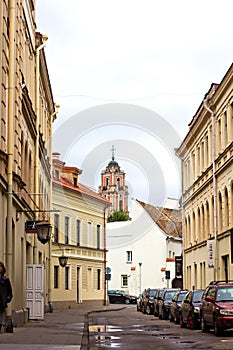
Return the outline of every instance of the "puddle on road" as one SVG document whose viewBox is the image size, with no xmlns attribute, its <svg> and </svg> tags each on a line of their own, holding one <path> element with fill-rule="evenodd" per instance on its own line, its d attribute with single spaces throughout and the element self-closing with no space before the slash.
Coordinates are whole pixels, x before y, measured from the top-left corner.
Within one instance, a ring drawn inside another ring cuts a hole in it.
<svg viewBox="0 0 233 350">
<path fill-rule="evenodd" d="M 91 335 L 95 340 L 98 347 L 102 347 L 100 346 L 114 348 L 119 348 L 121 344 L 120 343 L 116 343 L 115 341 L 120 339 L 120 337 L 118 337 L 106 334 L 107 333 L 111 331 L 111 332 L 115 332 L 122 331 L 120 328 L 108 325 L 93 325 L 89 326 L 89 333 L 93 333 Z"/>
<path fill-rule="evenodd" d="M 93 325 L 89 326 L 89 332 L 119 332 L 123 330 L 121 328 L 110 325 Z"/>
</svg>

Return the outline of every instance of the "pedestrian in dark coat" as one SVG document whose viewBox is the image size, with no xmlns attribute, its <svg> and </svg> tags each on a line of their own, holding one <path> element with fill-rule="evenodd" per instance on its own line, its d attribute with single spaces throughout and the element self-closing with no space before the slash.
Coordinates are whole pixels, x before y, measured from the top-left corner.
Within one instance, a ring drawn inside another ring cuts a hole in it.
<svg viewBox="0 0 233 350">
<path fill-rule="evenodd" d="M 6 270 L 3 262 L 0 261 L 0 331 L 2 327 L 6 328 L 6 312 L 7 304 L 11 301 L 13 296 L 12 293 L 12 289 L 11 284 L 9 278 L 5 276 Z"/>
</svg>

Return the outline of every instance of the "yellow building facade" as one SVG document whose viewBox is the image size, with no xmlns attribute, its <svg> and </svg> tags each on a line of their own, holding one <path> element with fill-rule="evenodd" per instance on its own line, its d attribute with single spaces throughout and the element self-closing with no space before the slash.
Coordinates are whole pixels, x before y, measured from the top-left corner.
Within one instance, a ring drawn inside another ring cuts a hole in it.
<svg viewBox="0 0 233 350">
<path fill-rule="evenodd" d="M 54 308 L 76 308 L 79 304 L 94 305 L 102 305 L 106 304 L 106 286 L 105 279 L 106 257 L 105 229 L 106 221 L 106 213 L 111 203 L 93 190 L 84 185 L 79 182 L 79 175 L 83 172 L 76 167 L 70 167 L 60 160 L 58 153 L 54 153 L 53 164 L 53 201 L 52 206 L 54 214 L 51 261 L 51 299 Z M 66 266 L 62 267 L 59 262 L 59 258 L 63 258 L 67 258 Z"/>
<path fill-rule="evenodd" d="M 213 84 L 200 105 L 189 126 L 189 131 L 177 152 L 182 161 L 182 195 L 183 217 L 183 252 L 184 288 L 205 288 L 208 283 L 213 280 L 233 280 L 233 64 L 219 84 Z"/>
<path fill-rule="evenodd" d="M 42 244 L 35 233 L 26 233 L 25 224 L 30 221 L 50 220 L 51 164 L 51 149 L 52 123 L 56 114 L 47 68 L 44 50 L 47 37 L 36 32 L 35 13 L 35 1 L 29 0 L 2 0 L 0 6 L 0 24 L 1 28 L 0 49 L 0 88 L 1 102 L 0 109 L 1 113 L 0 136 L 0 253 L 0 259 L 6 264 L 7 274 L 11 279 L 13 290 L 13 299 L 8 308 L 8 316 L 12 316 L 14 326 L 20 326 L 27 318 L 27 307 L 32 318 L 32 306 L 27 288 L 32 281 L 27 285 L 29 278 L 27 271 L 27 266 L 38 265 L 44 270 L 42 284 L 44 296 L 40 303 L 43 317 L 43 307 L 49 304 L 50 283 L 49 272 L 50 249 L 49 244 Z"/>
</svg>

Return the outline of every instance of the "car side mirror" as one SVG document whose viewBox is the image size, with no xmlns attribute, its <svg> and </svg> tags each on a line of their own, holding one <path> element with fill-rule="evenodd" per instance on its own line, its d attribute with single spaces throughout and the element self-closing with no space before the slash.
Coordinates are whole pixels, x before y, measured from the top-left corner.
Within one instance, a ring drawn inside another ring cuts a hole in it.
<svg viewBox="0 0 233 350">
<path fill-rule="evenodd" d="M 209 296 L 206 296 L 205 300 L 208 302 L 212 302 L 213 304 L 213 297 Z"/>
</svg>

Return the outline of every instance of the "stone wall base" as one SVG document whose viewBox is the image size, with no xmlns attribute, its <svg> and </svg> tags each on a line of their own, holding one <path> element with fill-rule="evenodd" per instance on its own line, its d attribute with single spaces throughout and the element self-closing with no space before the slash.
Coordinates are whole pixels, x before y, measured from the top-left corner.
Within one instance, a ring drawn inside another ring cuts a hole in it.
<svg viewBox="0 0 233 350">
<path fill-rule="evenodd" d="M 54 311 L 55 309 L 59 310 L 72 309 L 77 309 L 83 306 L 87 307 L 98 306 L 103 306 L 104 304 L 104 300 L 85 300 L 79 303 L 78 303 L 75 301 L 53 301 L 52 304 Z"/>
<path fill-rule="evenodd" d="M 13 326 L 16 327 L 21 327 L 28 321 L 29 311 L 28 309 L 21 309 L 19 310 L 12 310 L 12 318 Z"/>
</svg>

